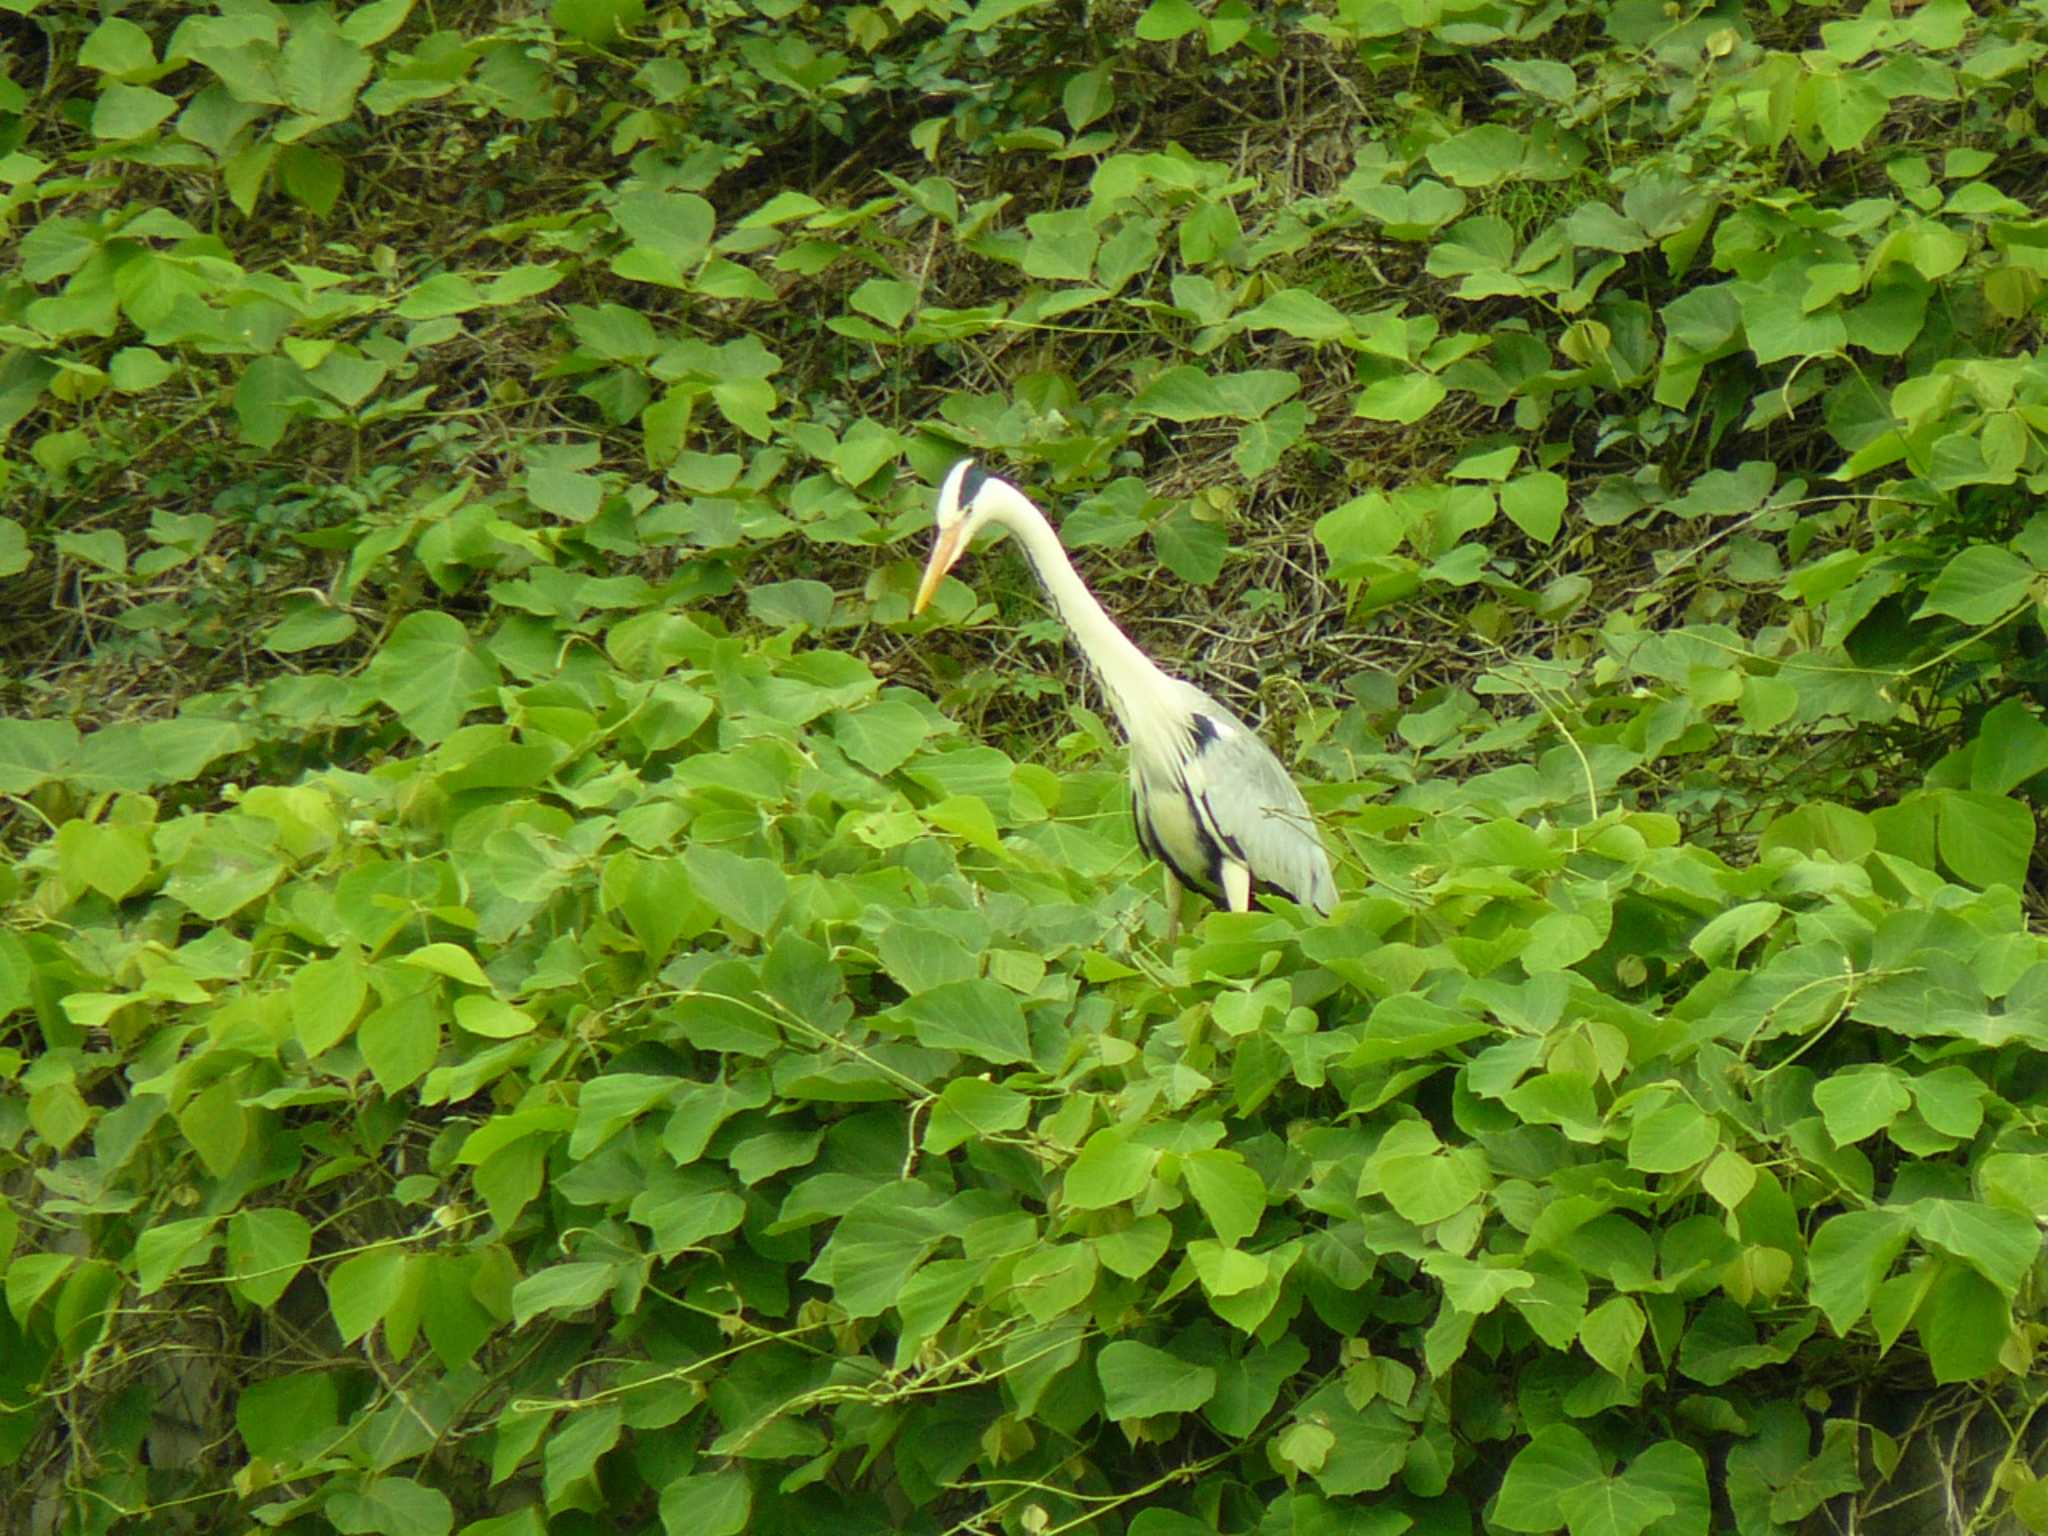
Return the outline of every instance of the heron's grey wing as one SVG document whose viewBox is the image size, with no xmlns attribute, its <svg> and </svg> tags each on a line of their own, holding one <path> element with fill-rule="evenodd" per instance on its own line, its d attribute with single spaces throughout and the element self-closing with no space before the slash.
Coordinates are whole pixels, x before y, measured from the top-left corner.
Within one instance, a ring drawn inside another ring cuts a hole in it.
<svg viewBox="0 0 2048 1536">
<path fill-rule="evenodd" d="M 1267 887 L 1325 916 L 1335 904 L 1336 892 L 1331 863 L 1304 798 L 1280 761 L 1247 725 L 1205 697 L 1195 725 L 1195 747 L 1185 767 L 1189 796 L 1226 855 L 1248 867 L 1255 887 Z"/>
</svg>

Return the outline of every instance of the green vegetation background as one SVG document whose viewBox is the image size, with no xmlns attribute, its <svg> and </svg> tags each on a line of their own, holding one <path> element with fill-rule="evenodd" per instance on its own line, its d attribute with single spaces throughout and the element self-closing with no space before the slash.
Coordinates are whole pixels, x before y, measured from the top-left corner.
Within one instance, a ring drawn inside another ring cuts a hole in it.
<svg viewBox="0 0 2048 1536">
<path fill-rule="evenodd" d="M 108 5 L 0 2 L 0 477 L 0 1197 L 0 1500 L 10 1532 L 577 1533 L 1414 1533 L 2048 1529 L 2040 1408 L 2048 969 L 2032 810 L 2044 779 L 2048 7 L 2032 4 L 1325 0 L 1302 6 L 980 0 Z M 1051 509 L 1091 578 L 1155 653 L 1263 722 L 1326 821 L 1346 899 L 1331 922 L 1212 913 L 1176 944 L 1128 832 L 1119 755 L 1023 573 L 999 551 L 964 565 L 927 621 L 907 616 L 937 475 L 966 451 L 1007 470 Z"/>
</svg>

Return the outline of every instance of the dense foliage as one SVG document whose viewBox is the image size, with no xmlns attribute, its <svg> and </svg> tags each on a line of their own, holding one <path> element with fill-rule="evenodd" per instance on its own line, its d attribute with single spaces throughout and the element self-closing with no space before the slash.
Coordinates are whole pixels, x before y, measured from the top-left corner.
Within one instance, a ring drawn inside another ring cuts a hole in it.
<svg viewBox="0 0 2048 1536">
<path fill-rule="evenodd" d="M 0 696 L 0 1506 L 22 1531 L 556 1532 L 1529 1533 L 1768 1536 L 1807 1528 L 2041 1530 L 2048 976 L 2032 804 L 2046 780 L 2048 8 L 2034 4 L 1665 6 L 1660 0 L 1163 0 L 1086 8 L 1046 0 L 356 5 L 2 2 Z M 932 483 L 964 451 L 1000 465 L 1049 505 L 1095 581 L 1157 654 L 1265 723 L 1325 820 L 1346 897 L 1333 919 L 1210 913 L 1177 941 L 1131 840 L 1120 758 L 1022 572 L 995 551 L 910 619 Z"/>
</svg>

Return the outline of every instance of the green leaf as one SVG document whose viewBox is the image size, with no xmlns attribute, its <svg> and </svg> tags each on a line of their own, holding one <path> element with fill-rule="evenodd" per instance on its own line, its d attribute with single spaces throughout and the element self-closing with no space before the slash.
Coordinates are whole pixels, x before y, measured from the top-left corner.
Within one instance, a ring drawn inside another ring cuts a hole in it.
<svg viewBox="0 0 2048 1536">
<path fill-rule="evenodd" d="M 447 942 L 437 942 L 424 945 L 399 957 L 397 963 L 451 979 L 473 987 L 489 990 L 491 983 L 472 954 L 461 946 Z"/>
<path fill-rule="evenodd" d="M 1872 1210 L 1844 1212 L 1831 1217 L 1816 1231 L 1809 1246 L 1809 1293 L 1838 1335 L 1845 1335 L 1870 1306 L 1871 1299 L 1905 1245 L 1911 1225 L 1902 1212 L 1880 1207 Z"/>
<path fill-rule="evenodd" d="M 1322 1492 L 1335 1500 L 1386 1488 L 1402 1470 L 1414 1441 L 1414 1431 L 1382 1397 L 1361 1408 L 1353 1407 L 1343 1383 L 1331 1383 L 1296 1408 L 1296 1421 L 1319 1424 L 1332 1431 L 1335 1441 L 1315 1479 Z"/>
<path fill-rule="evenodd" d="M 1249 422 L 1240 430 L 1235 457 L 1240 469 L 1248 479 L 1255 479 L 1277 466 L 1287 450 L 1303 439 L 1311 420 L 1309 407 L 1300 401 L 1291 401 L 1276 408 L 1262 419 Z"/>
<path fill-rule="evenodd" d="M 364 675 L 374 695 L 392 708 L 413 735 L 429 745 L 443 740 L 453 731 L 466 711 L 481 701 L 498 680 L 497 667 L 473 647 L 460 620 L 437 609 L 411 612 L 396 625 L 386 643 L 371 660 Z"/>
<path fill-rule="evenodd" d="M 282 1375 L 251 1384 L 239 1393 L 235 1405 L 235 1422 L 245 1445 L 252 1455 L 285 1462 L 308 1441 L 331 1441 L 338 1427 L 339 1397 L 335 1373 L 322 1369 Z"/>
<path fill-rule="evenodd" d="M 1239 1154 L 1220 1149 L 1190 1151 L 1182 1160 L 1182 1174 L 1188 1188 L 1218 1237 L 1227 1245 L 1234 1246 L 1251 1237 L 1259 1228 L 1266 1206 L 1266 1188 L 1258 1173 L 1247 1165 Z"/>
<path fill-rule="evenodd" d="M 1626 1381 L 1637 1364 L 1637 1350 L 1645 1331 L 1646 1321 L 1641 1306 L 1628 1296 L 1615 1296 L 1589 1312 L 1581 1325 L 1580 1341 L 1587 1354 L 1617 1379 Z"/>
<path fill-rule="evenodd" d="M 751 266 L 745 266 L 714 255 L 696 275 L 696 282 L 689 286 L 709 299 L 744 299 L 748 301 L 767 301 L 774 298 L 774 291 Z"/>
<path fill-rule="evenodd" d="M 653 963 L 663 962 L 684 932 L 695 932 L 710 926 L 715 916 L 696 896 L 680 859 L 650 859 L 623 852 L 606 863 L 602 884 L 606 902 L 624 916 L 626 923 Z"/>
<path fill-rule="evenodd" d="M 1720 1144 L 1720 1127 L 1716 1121 L 1687 1100 L 1680 1100 L 1636 1118 L 1631 1125 L 1627 1156 L 1629 1167 L 1651 1174 L 1673 1174 L 1690 1170 L 1711 1156 Z"/>
<path fill-rule="evenodd" d="M 892 329 L 899 329 L 916 308 L 920 297 L 918 288 L 912 283 L 894 279 L 870 278 L 854 289 L 847 297 L 847 306 L 856 312 L 871 316 Z"/>
<path fill-rule="evenodd" d="M 840 712 L 833 717 L 833 734 L 848 757 L 870 772 L 880 775 L 895 771 L 915 755 L 929 737 L 932 727 L 925 714 L 910 702 L 885 697 L 860 709 Z"/>
<path fill-rule="evenodd" d="M 2033 567 L 2000 545 L 1974 544 L 1952 557 L 1932 583 L 1920 608 L 1921 615 L 1945 614 L 1973 627 L 1991 624 L 2027 599 L 2037 574 Z"/>
<path fill-rule="evenodd" d="M 536 1020 L 521 1010 L 493 996 L 478 994 L 469 994 L 457 998 L 453 1006 L 453 1013 L 456 1024 L 468 1033 L 490 1039 L 511 1039 L 530 1033 L 538 1027 Z"/>
<path fill-rule="evenodd" d="M 1872 1065 L 1833 1074 L 1816 1084 L 1813 1091 L 1814 1103 L 1821 1112 L 1829 1134 L 1837 1146 L 1846 1147 L 1884 1129 L 1909 1108 L 1912 1098 L 1900 1074 L 1890 1066 Z"/>
<path fill-rule="evenodd" d="M 1132 403 L 1133 411 L 1182 423 L 1231 414 L 1214 379 L 1201 369 L 1183 364 L 1156 375 Z"/>
<path fill-rule="evenodd" d="M 72 1078 L 66 1076 L 39 1088 L 29 1099 L 26 1114 L 29 1125 L 43 1141 L 61 1153 L 90 1126 L 92 1115 Z M 219 1158 L 217 1166 L 222 1170 L 231 1167 L 242 1142 L 237 1133 L 231 1150 Z M 91 1023 L 90 1019 L 74 1014 L 82 1022 Z"/>
<path fill-rule="evenodd" d="M 947 1084 L 932 1107 L 924 1138 L 925 1149 L 938 1154 L 970 1141 L 1021 1129 L 1029 1121 L 1030 1099 L 1004 1086 L 977 1078 L 959 1078 Z"/>
<path fill-rule="evenodd" d="M 353 1344 L 384 1318 L 399 1297 L 408 1258 L 401 1247 L 383 1246 L 342 1259 L 327 1273 L 326 1284 L 330 1312 L 344 1344 Z"/>
<path fill-rule="evenodd" d="M 1772 928 L 1783 914 L 1784 908 L 1776 902 L 1758 901 L 1739 904 L 1719 914 L 1702 927 L 1689 943 L 1689 947 L 1698 958 L 1709 965 L 1730 966 L 1745 948 Z"/>
<path fill-rule="evenodd" d="M 394 1094 L 419 1080 L 433 1064 L 440 1049 L 442 1019 L 432 989 L 404 996 L 375 1009 L 357 1026 L 356 1042 L 380 1089 Z"/>
<path fill-rule="evenodd" d="M 278 157 L 277 168 L 280 185 L 291 198 L 318 216 L 325 217 L 337 203 L 344 185 L 345 164 L 339 157 L 302 145 L 293 145 L 285 148 Z M 357 404 L 376 386 L 371 382 L 356 400 L 345 403 Z M 382 370 L 374 367 L 369 371 L 379 383 L 383 376 Z"/>
<path fill-rule="evenodd" d="M 745 856 L 707 845 L 693 844 L 685 853 L 684 864 L 695 893 L 743 931 L 764 936 L 774 925 L 788 898 L 788 881 L 780 866 L 768 860 Z"/>
<path fill-rule="evenodd" d="M 109 17 L 98 24 L 79 47 L 76 61 L 83 67 L 121 79 L 154 72 L 156 57 L 149 34 L 135 23 L 120 17 Z"/>
<path fill-rule="evenodd" d="M 829 584 L 799 578 L 791 581 L 767 583 L 749 591 L 747 600 L 749 615 L 767 626 L 782 627 L 799 624 L 822 632 L 829 624 L 834 595 Z"/>
<path fill-rule="evenodd" d="M 1832 151 L 1839 154 L 1858 148 L 1886 117 L 1890 104 L 1884 93 L 1864 74 L 1853 70 L 1836 73 L 1814 73 L 1807 78 L 1801 90 L 1801 108 L 1812 113 L 1813 120 Z"/>
<path fill-rule="evenodd" d="M 1937 840 L 1941 860 L 1962 879 L 1983 888 L 2001 884 L 2018 890 L 2024 886 L 2036 837 L 2035 817 L 2024 803 L 2007 797 L 1962 790 L 1939 790 Z"/>
<path fill-rule="evenodd" d="M 1549 471 L 1540 471 L 1516 477 L 1501 488 L 1500 508 L 1512 522 L 1531 538 L 1547 546 L 1553 542 L 1561 529 L 1563 513 L 1568 502 L 1568 486 L 1562 477 Z"/>
<path fill-rule="evenodd" d="M 1584 1434 L 1570 1425 L 1555 1423 L 1540 1428 L 1511 1463 L 1493 1507 L 1493 1521 L 1506 1530 L 1546 1532 L 1568 1523 L 1574 1536 L 1636 1536 L 1656 1521 L 1676 1512 L 1678 1505 L 1665 1489 L 1677 1468 L 1661 1461 L 1643 1472 L 1633 1467 L 1619 1477 L 1609 1475 L 1598 1452 Z"/>
<path fill-rule="evenodd" d="M 301 370 L 286 357 L 258 357 L 243 369 L 236 387 L 234 406 L 244 441 L 256 447 L 272 447 L 278 443 L 299 412 L 301 402 L 311 396 L 312 388 Z M 266 174 L 269 161 L 263 162 Z"/>
<path fill-rule="evenodd" d="M 1449 1253 L 1431 1252 L 1424 1260 L 1424 1268 L 1442 1284 L 1445 1297 L 1457 1310 L 1477 1316 L 1492 1311 L 1502 1300 L 1515 1293 L 1532 1288 L 1536 1283 L 1534 1275 L 1520 1269 L 1479 1262 Z"/>
<path fill-rule="evenodd" d="M 1135 35 L 1141 40 L 1151 42 L 1171 42 L 1202 26 L 1201 15 L 1188 0 L 1153 0 L 1139 17 L 1134 27 Z"/>
<path fill-rule="evenodd" d="M 341 22 L 340 31 L 346 40 L 360 47 L 367 47 L 388 37 L 402 25 L 413 8 L 414 0 L 371 0 L 367 3 L 352 6 Z"/>
<path fill-rule="evenodd" d="M 2028 779 L 2048 771 L 2048 725 L 2044 725 L 2019 699 L 2007 699 L 1988 712 L 1980 723 L 1971 762 L 1970 790 L 2004 797 Z"/>
<path fill-rule="evenodd" d="M 1403 1218 L 1422 1226 L 1449 1218 L 1476 1200 L 1486 1187 L 1486 1162 L 1484 1152 L 1468 1146 L 1449 1153 L 1437 1147 L 1409 1146 L 1418 1138 L 1390 1135 L 1368 1163 L 1368 1170 L 1378 1178 L 1381 1193 Z"/>
<path fill-rule="evenodd" d="M 297 1037 L 308 1057 L 318 1057 L 347 1037 L 368 995 L 368 968 L 352 947 L 327 958 L 309 962 L 294 971 L 289 988 L 292 1020 Z"/>
<path fill-rule="evenodd" d="M 2007 1297 L 1973 1268 L 1954 1262 L 1942 1265 L 1914 1315 L 1914 1324 L 1927 1355 L 1933 1378 L 1938 1385 L 1989 1378 L 1998 1370 L 2000 1355 L 2013 1328 Z"/>
<path fill-rule="evenodd" d="M 1214 1397 L 1218 1377 L 1213 1369 L 1188 1363 L 1177 1356 L 1135 1340 L 1121 1339 L 1102 1346 L 1095 1369 L 1105 1397 L 1105 1411 L 1112 1420 L 1123 1421 L 1161 1414 L 1194 1412 Z"/>
<path fill-rule="evenodd" d="M 1698 1449 L 1681 1441 L 1666 1439 L 1651 1444 L 1630 1463 L 1625 1476 L 1634 1487 L 1670 1501 L 1673 1513 L 1658 1519 L 1650 1528 L 1650 1536 L 1708 1536 L 1713 1510 L 1706 1463 Z"/>
<path fill-rule="evenodd" d="M 1127 1279 L 1136 1279 L 1150 1272 L 1167 1251 L 1173 1236 L 1171 1222 L 1157 1213 L 1139 1218 L 1123 1230 L 1098 1236 L 1092 1240 L 1103 1267 Z"/>
<path fill-rule="evenodd" d="M 101 88 L 91 115 L 91 131 L 97 139 L 123 141 L 138 138 L 151 132 L 179 108 L 178 100 L 152 88 L 112 82 Z"/>
<path fill-rule="evenodd" d="M 1557 1501 L 1573 1536 L 1637 1536 L 1653 1523 L 1676 1512 L 1675 1502 L 1654 1487 L 1627 1476 L 1588 1482 L 1560 1493 Z"/>
<path fill-rule="evenodd" d="M 1728 287 L 1740 306 L 1746 342 L 1757 362 L 1763 365 L 1785 359 L 1839 353 L 1847 344 L 1847 330 L 1841 314 L 1832 307 L 1809 313 L 1804 308 L 1805 278 L 1800 264 L 1788 263 L 1773 269 L 1769 283 L 1735 282 Z"/>
<path fill-rule="evenodd" d="M 596 47 L 611 47 L 625 33 L 639 27 L 645 20 L 645 0 L 553 0 L 549 14 L 557 29 Z"/>
<path fill-rule="evenodd" d="M 1098 1277 L 1098 1264 L 1093 1248 L 1082 1242 L 1038 1244 L 1018 1260 L 1012 1277 L 1024 1309 L 1032 1319 L 1043 1325 L 1083 1305 L 1093 1291 Z"/>
<path fill-rule="evenodd" d="M 1087 282 L 1092 276 L 1099 235 L 1084 209 L 1029 214 L 1025 222 L 1030 237 L 1023 254 L 1023 269 L 1028 276 L 1057 281 Z"/>
<path fill-rule="evenodd" d="M 0 793 L 25 795 L 47 781 L 65 776 L 79 748 L 79 733 L 68 721 L 46 720 L 0 719 Z"/>
<path fill-rule="evenodd" d="M 145 790 L 196 779 L 220 758 L 248 746 L 247 732 L 234 722 L 196 718 L 179 718 L 109 725 L 82 738 L 68 775 L 89 790 Z M 251 842 L 234 823 L 222 823 L 219 835 L 224 841 Z"/>
<path fill-rule="evenodd" d="M 51 542 L 62 553 L 94 566 L 112 575 L 124 575 L 128 567 L 127 545 L 121 534 L 113 530 L 102 529 L 81 533 L 58 533 Z"/>
<path fill-rule="evenodd" d="M 1877 834 L 1868 816 L 1849 808 L 1823 801 L 1810 801 L 1778 817 L 1764 832 L 1759 848 L 1765 852 L 1784 846 L 1809 855 L 1823 855 L 1842 863 L 1861 862 L 1877 848 Z"/>
<path fill-rule="evenodd" d="M 669 1482 L 662 1490 L 659 1508 L 664 1536 L 737 1536 L 748 1528 L 752 1507 L 752 1491 L 746 1472 L 742 1466 L 731 1466 L 681 1477 Z"/>
<path fill-rule="evenodd" d="M 117 903 L 139 888 L 152 870 L 150 828 L 133 825 L 106 825 L 74 820 L 60 827 L 56 841 L 59 871 L 68 883 L 98 891 Z"/>
<path fill-rule="evenodd" d="M 1226 1298 L 1241 1295 L 1266 1284 L 1270 1277 L 1270 1265 L 1262 1256 L 1208 1239 L 1197 1239 L 1187 1244 L 1187 1257 L 1206 1292 L 1213 1298 Z"/>
<path fill-rule="evenodd" d="M 1183 506 L 1152 526 L 1152 542 L 1159 559 L 1175 576 L 1193 585 L 1204 586 L 1214 581 L 1220 573 L 1229 549 L 1229 534 L 1222 524 L 1201 520 Z"/>
<path fill-rule="evenodd" d="M 278 130 L 279 139 L 296 139 L 316 127 L 343 119 L 352 111 L 356 95 L 371 73 L 372 62 L 364 50 L 349 40 L 332 18 L 315 12 L 295 25 L 281 53 L 278 76 L 288 104 L 301 117 Z"/>
<path fill-rule="evenodd" d="M 696 194 L 646 190 L 628 193 L 616 201 L 611 209 L 620 229 L 633 244 L 611 262 L 613 272 L 622 277 L 680 289 L 689 286 L 685 273 L 696 266 L 707 252 L 716 224 L 715 212 L 707 201 Z"/>
<path fill-rule="evenodd" d="M 278 1207 L 262 1207 L 237 1211 L 228 1222 L 225 1272 L 239 1293 L 252 1304 L 267 1308 L 277 1303 L 310 1255 L 312 1232 L 310 1224 L 296 1212 Z"/>
<path fill-rule="evenodd" d="M 1432 374 L 1415 372 L 1377 380 L 1361 394 L 1354 409 L 1355 416 L 1402 425 L 1412 425 L 1427 416 L 1447 396 L 1446 386 Z"/>
<path fill-rule="evenodd" d="M 484 301 L 471 279 L 462 273 L 440 273 L 423 280 L 395 306 L 396 313 L 404 319 L 423 320 L 463 314 L 482 306 Z"/>
<path fill-rule="evenodd" d="M 2017 1296 L 2020 1286 L 2042 1250 L 2039 1230 L 2030 1219 L 2003 1207 L 1951 1199 L 1922 1199 L 1907 1208 L 1915 1231 L 1922 1242 L 1964 1262 L 1992 1283 L 2008 1301 Z"/>
<path fill-rule="evenodd" d="M 158 387 L 171 377 L 174 367 L 157 352 L 147 347 L 124 347 L 113 354 L 108 363 L 109 377 L 115 388 L 127 393 L 141 393 Z"/>
<path fill-rule="evenodd" d="M 1457 186 L 1478 187 L 1495 185 L 1515 174 L 1522 165 L 1526 144 L 1521 134 L 1501 124 L 1484 124 L 1454 134 L 1430 147 L 1426 155 L 1432 170 Z"/>
<path fill-rule="evenodd" d="M 325 1502 L 324 1513 L 336 1530 L 346 1536 L 447 1536 L 453 1527 L 453 1507 L 445 1494 L 403 1476 L 382 1476 L 358 1490 L 339 1489 Z"/>
<path fill-rule="evenodd" d="M 135 1241 L 134 1254 L 138 1295 L 146 1297 L 158 1292 L 175 1273 L 210 1256 L 215 1244 L 213 1234 L 218 1217 L 195 1217 L 148 1227 Z"/>
<path fill-rule="evenodd" d="M 1014 993 L 990 980 L 975 978 L 940 985 L 898 1006 L 897 1013 L 909 1022 L 918 1043 L 932 1049 L 957 1051 L 995 1064 L 1026 1063 L 1033 1059 L 1025 1017 Z"/>
<path fill-rule="evenodd" d="M 522 1327 L 533 1318 L 547 1312 L 581 1312 L 609 1294 L 617 1276 L 616 1265 L 597 1261 L 579 1261 L 553 1265 L 526 1276 L 511 1290 L 510 1305 L 514 1326 Z"/>
<path fill-rule="evenodd" d="M 1271 294 L 1252 309 L 1237 316 L 1233 322 L 1240 330 L 1277 329 L 1298 339 L 1316 341 L 1344 339 L 1354 333 L 1351 321 L 1327 301 L 1309 290 L 1290 287 Z"/>
<path fill-rule="evenodd" d="M 1953 1064 L 1910 1078 L 1915 1107 L 1925 1121 L 1940 1134 L 1966 1139 L 1976 1136 L 1984 1120 L 1984 1099 L 1990 1092 L 1989 1086 L 1968 1068 Z"/>
<path fill-rule="evenodd" d="M 207 921 L 223 920 L 270 891 L 284 874 L 287 864 L 271 840 L 267 826 L 242 819 L 221 818 L 193 838 L 172 868 L 163 893 Z"/>
<path fill-rule="evenodd" d="M 1105 66 L 1077 72 L 1069 77 L 1062 91 L 1062 109 L 1072 131 L 1078 133 L 1107 114 L 1114 107 L 1115 93 L 1111 71 Z"/>
<path fill-rule="evenodd" d="M 591 1478 L 601 1457 L 613 1449 L 620 1437 L 624 1413 L 618 1401 L 601 1403 L 569 1417 L 559 1433 L 547 1437 L 543 1450 L 543 1492 L 551 1507 L 567 1502 L 576 1493 L 577 1485 Z"/>
<path fill-rule="evenodd" d="M 286 603 L 283 617 L 263 633 L 259 643 L 274 654 L 290 655 L 343 643 L 356 633 L 356 621 L 347 613 L 310 599 L 300 599 Z"/>
<path fill-rule="evenodd" d="M 1101 1209 L 1133 1199 L 1145 1189 L 1160 1155 L 1155 1149 L 1133 1143 L 1128 1128 L 1111 1126 L 1095 1131 L 1067 1169 L 1061 1193 L 1065 1202 L 1080 1209 Z"/>
<path fill-rule="evenodd" d="M 29 1005 L 34 996 L 33 987 L 35 967 L 26 945 L 12 932 L 0 931 L 0 1018 Z M 0 1253 L 4 1253 L 9 1245 L 0 1241 Z M 0 1216 L 0 1224 L 6 1219 Z"/>
<path fill-rule="evenodd" d="M 948 1233 L 939 1209 L 943 1200 L 926 1185 L 906 1180 L 877 1186 L 849 1207 L 808 1276 L 829 1282 L 839 1305 L 852 1317 L 875 1317 L 896 1304 L 906 1282 Z"/>
</svg>

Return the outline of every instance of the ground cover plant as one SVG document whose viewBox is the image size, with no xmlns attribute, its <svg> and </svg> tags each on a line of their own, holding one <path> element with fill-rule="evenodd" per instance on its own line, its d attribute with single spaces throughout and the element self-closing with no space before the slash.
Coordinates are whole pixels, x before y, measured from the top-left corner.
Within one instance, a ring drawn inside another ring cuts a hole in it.
<svg viewBox="0 0 2048 1536">
<path fill-rule="evenodd" d="M 1025 0 L 86 5 L 0 3 L 0 617 L 0 1500 L 11 1532 L 551 1533 L 1643 1533 L 2048 1530 L 2041 1461 L 2048 972 L 2033 811 L 2044 781 L 2046 9 L 2037 4 L 1675 6 L 1631 0 L 1066 5 Z M 963 452 L 1004 469 L 1049 507 L 1094 584 L 1153 652 L 1263 724 L 1325 821 L 1345 898 L 1333 917 L 1208 914 L 1177 940 L 1131 841 L 1120 756 L 1023 570 L 996 553 L 911 619 L 933 485 Z"/>
</svg>

